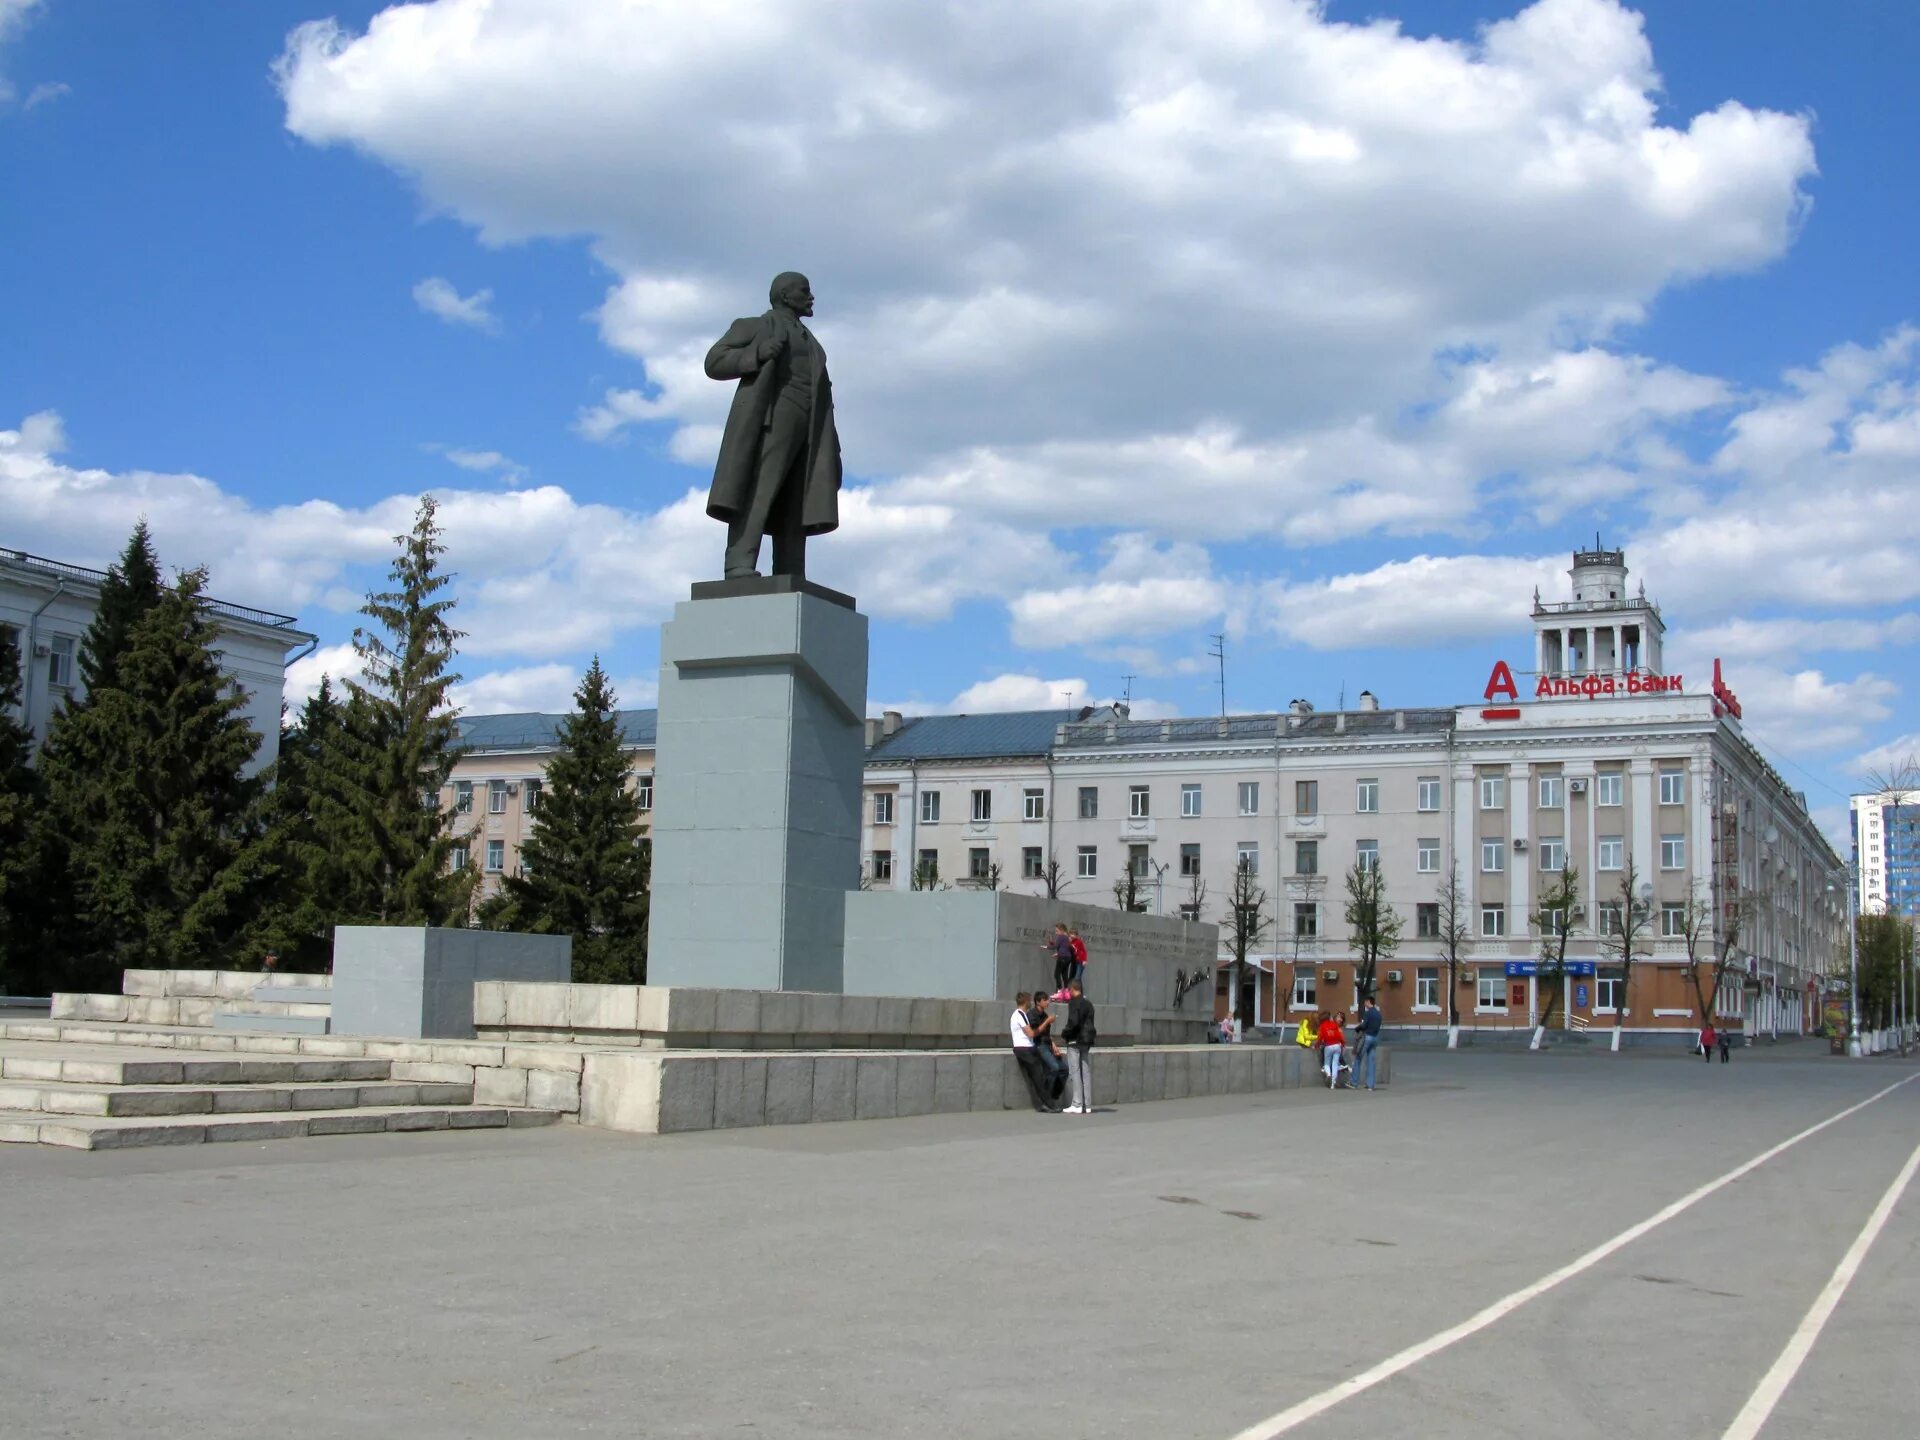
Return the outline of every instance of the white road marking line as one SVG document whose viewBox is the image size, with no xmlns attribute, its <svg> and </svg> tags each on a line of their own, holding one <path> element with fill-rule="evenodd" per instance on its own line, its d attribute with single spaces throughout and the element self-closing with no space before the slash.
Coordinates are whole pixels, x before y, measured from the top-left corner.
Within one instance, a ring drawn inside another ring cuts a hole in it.
<svg viewBox="0 0 1920 1440">
<path fill-rule="evenodd" d="M 1814 1346 L 1873 1243 L 1886 1224 L 1909 1182 L 1920 1167 L 1920 1146 L 1917 1146 L 1853 1243 L 1777 1359 L 1724 1434 L 1722 1440 L 1754 1440 Z"/>
<path fill-rule="evenodd" d="M 1847 1118 L 1920 1076 L 1909 1076 L 1764 1151 L 1743 1164 L 1687 1194 L 1562 1267 L 1491 1304 L 1465 1320 L 1396 1353 L 1368 1369 L 1237 1433 L 1232 1440 L 1273 1440 L 1339 1404 L 1378 1385 L 1493 1324 L 1534 1299 L 1591 1268 L 1669 1220 L 1806 1139 Z"/>
</svg>

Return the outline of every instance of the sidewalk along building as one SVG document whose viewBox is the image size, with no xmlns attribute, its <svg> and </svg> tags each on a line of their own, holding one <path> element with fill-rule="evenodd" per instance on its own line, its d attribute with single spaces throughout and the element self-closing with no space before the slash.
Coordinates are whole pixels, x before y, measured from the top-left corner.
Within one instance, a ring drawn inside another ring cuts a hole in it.
<svg viewBox="0 0 1920 1440">
<path fill-rule="evenodd" d="M 1501 658 L 1473 682 L 1482 698 L 1452 707 L 1389 708 L 1364 692 L 1356 710 L 1328 714 L 1297 700 L 1284 712 L 1201 719 L 1135 720 L 1124 706 L 975 715 L 883 716 L 868 721 L 860 883 L 899 890 L 987 886 L 1223 923 L 1241 866 L 1261 893 L 1260 932 L 1243 973 L 1256 1023 L 1287 1028 L 1318 1010 L 1356 1007 L 1356 962 L 1346 918 L 1346 875 L 1356 863 L 1377 868 L 1404 932 L 1395 953 L 1380 963 L 1375 987 L 1391 1027 L 1440 1032 L 1454 1007 L 1466 1029 L 1529 1030 L 1552 1006 L 1554 1027 L 1609 1027 L 1677 1038 L 1702 1023 L 1687 931 L 1705 989 L 1725 941 L 1732 962 L 1706 1003 L 1716 1022 L 1768 1035 L 1798 1034 L 1818 1023 L 1817 980 L 1845 950 L 1845 869 L 1796 794 L 1742 735 L 1739 700 L 1717 670 L 1709 681 L 1664 670 L 1662 615 L 1642 592 L 1628 593 L 1625 555 L 1597 549 L 1574 555 L 1571 600 L 1534 603 L 1531 667 Z M 561 715 L 524 714 L 463 719 L 467 751 L 442 799 L 462 816 L 463 862 L 482 866 L 484 894 L 516 866 Z M 649 810 L 654 786 L 653 711 L 621 712 L 638 790 Z M 1451 979 L 1445 959 L 1443 887 L 1457 874 L 1463 939 Z M 1571 866 L 1579 895 L 1559 916 L 1541 913 Z M 1228 1009 L 1225 953 L 1212 978 L 1217 1013 Z"/>
<path fill-rule="evenodd" d="M 22 692 L 18 713 L 31 732 L 36 746 L 45 740 L 49 723 L 64 702 L 84 698 L 85 688 L 79 660 L 85 636 L 94 619 L 105 572 L 12 550 L 0 550 L 0 641 L 10 640 L 21 656 Z M 246 717 L 262 741 L 248 769 L 256 773 L 277 759 L 286 667 L 312 650 L 317 638 L 298 628 L 295 617 L 209 598 L 201 604 L 218 627 L 217 656 L 221 668 L 247 695 Z"/>
</svg>

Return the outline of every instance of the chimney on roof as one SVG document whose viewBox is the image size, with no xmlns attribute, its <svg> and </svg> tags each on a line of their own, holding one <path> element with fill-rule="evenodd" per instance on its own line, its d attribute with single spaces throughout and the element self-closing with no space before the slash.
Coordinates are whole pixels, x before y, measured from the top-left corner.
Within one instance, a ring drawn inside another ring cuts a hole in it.
<svg viewBox="0 0 1920 1440">
<path fill-rule="evenodd" d="M 901 712 L 894 710 L 883 711 L 881 732 L 882 736 L 891 736 L 897 733 L 903 726 L 903 716 Z"/>
<path fill-rule="evenodd" d="M 1344 734 L 1346 731 L 1346 726 L 1347 716 L 1346 712 L 1342 711 L 1336 714 L 1334 718 L 1335 722 L 1334 727 L 1335 734 Z"/>
<path fill-rule="evenodd" d="M 1378 698 L 1369 690 L 1363 690 L 1359 696 L 1358 707 L 1362 712 L 1377 712 L 1380 708 Z"/>
<path fill-rule="evenodd" d="M 880 737 L 882 721 L 875 717 L 867 717 L 864 721 L 864 741 L 866 748 L 871 749 Z"/>
<path fill-rule="evenodd" d="M 1313 713 L 1313 707 L 1311 703 L 1304 699 L 1297 698 L 1289 702 L 1289 713 L 1296 715 L 1307 715 Z"/>
<path fill-rule="evenodd" d="M 1397 731 L 1404 731 L 1406 727 L 1406 716 L 1404 710 L 1396 710 L 1394 713 L 1394 729 Z"/>
</svg>

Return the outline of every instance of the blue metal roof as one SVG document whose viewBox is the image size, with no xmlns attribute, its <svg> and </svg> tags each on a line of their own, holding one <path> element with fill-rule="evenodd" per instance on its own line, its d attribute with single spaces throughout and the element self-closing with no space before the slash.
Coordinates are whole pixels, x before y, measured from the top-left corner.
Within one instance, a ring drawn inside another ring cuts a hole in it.
<svg viewBox="0 0 1920 1440">
<path fill-rule="evenodd" d="M 568 715 L 561 713 L 518 712 L 487 715 L 462 715 L 458 722 L 461 743 L 470 751 L 487 752 L 549 751 L 558 747 L 557 731 Z M 624 742 L 628 747 L 653 746 L 656 740 L 657 711 L 653 709 L 615 711 Z"/>
<path fill-rule="evenodd" d="M 1070 717 L 1061 708 L 1041 711 L 906 717 L 896 734 L 879 739 L 867 753 L 870 764 L 933 759 L 1044 757 L 1052 751 L 1057 727 Z"/>
</svg>

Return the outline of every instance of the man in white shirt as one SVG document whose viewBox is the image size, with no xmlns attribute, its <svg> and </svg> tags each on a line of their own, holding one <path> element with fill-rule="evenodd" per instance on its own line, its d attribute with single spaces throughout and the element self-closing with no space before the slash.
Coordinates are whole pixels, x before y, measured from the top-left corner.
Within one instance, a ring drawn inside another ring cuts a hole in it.
<svg viewBox="0 0 1920 1440">
<path fill-rule="evenodd" d="M 1048 1097 L 1050 1088 L 1038 1052 L 1034 1028 L 1027 1012 L 1033 998 L 1031 992 L 1020 992 L 1016 997 L 1016 1007 L 1009 1019 L 1009 1034 L 1014 1056 L 1021 1069 L 1035 1110 L 1044 1113 L 1054 1113 L 1057 1109 Z"/>
</svg>

